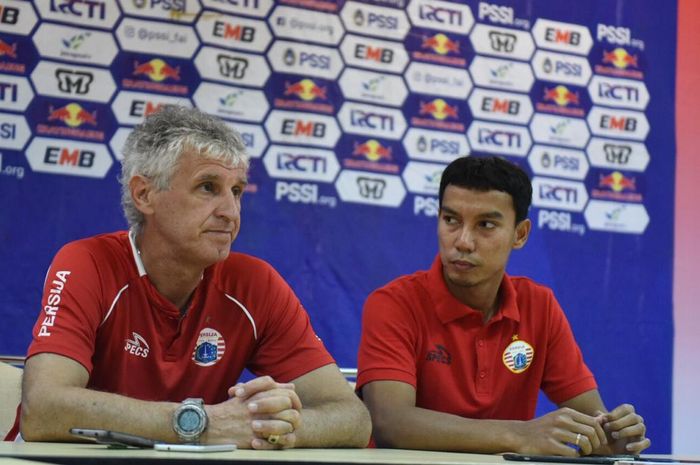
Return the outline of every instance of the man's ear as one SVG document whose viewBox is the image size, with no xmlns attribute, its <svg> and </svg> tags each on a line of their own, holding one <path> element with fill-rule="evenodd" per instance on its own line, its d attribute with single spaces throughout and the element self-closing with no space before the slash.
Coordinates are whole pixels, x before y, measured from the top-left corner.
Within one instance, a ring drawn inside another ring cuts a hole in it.
<svg viewBox="0 0 700 465">
<path fill-rule="evenodd" d="M 532 224 L 530 220 L 526 218 L 516 225 L 515 230 L 515 234 L 514 238 L 513 249 L 519 249 L 523 247 L 526 243 L 529 236 L 531 230 Z"/>
<path fill-rule="evenodd" d="M 129 190 L 135 207 L 144 215 L 148 215 L 153 213 L 153 195 L 155 191 L 154 187 L 149 179 L 140 175 L 134 175 L 129 182 Z"/>
</svg>

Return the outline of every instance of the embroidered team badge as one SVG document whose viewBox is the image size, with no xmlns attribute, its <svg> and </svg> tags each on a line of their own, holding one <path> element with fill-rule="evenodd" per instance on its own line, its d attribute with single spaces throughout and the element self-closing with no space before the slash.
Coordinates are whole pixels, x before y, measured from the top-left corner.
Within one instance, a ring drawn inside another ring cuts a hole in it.
<svg viewBox="0 0 700 465">
<path fill-rule="evenodd" d="M 518 335 L 514 335 L 511 343 L 506 348 L 503 353 L 502 359 L 505 366 L 512 372 L 518 374 L 524 372 L 530 365 L 534 356 L 534 348 L 528 343 L 518 339 Z"/>
<path fill-rule="evenodd" d="M 225 350 L 225 340 L 217 330 L 209 328 L 205 328 L 201 330 L 192 355 L 192 359 L 198 366 L 210 366 L 216 364 L 223 357 Z"/>
</svg>

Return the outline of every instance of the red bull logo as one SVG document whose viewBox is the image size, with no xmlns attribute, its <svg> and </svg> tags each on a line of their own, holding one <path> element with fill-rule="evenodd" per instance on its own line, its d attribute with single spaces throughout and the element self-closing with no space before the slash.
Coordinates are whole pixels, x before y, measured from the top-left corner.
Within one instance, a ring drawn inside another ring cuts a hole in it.
<svg viewBox="0 0 700 465">
<path fill-rule="evenodd" d="M 158 58 L 143 63 L 135 62 L 133 74 L 135 76 L 147 76 L 151 81 L 160 82 L 167 79 L 171 79 L 176 81 L 180 81 L 180 67 L 173 68 L 163 60 Z"/>
<path fill-rule="evenodd" d="M 88 124 L 93 126 L 97 126 L 97 111 L 89 112 L 84 109 L 77 103 L 72 103 L 54 110 L 53 106 L 49 108 L 49 112 L 48 121 L 54 121 L 59 120 L 70 127 L 79 127 L 84 124 Z"/>
<path fill-rule="evenodd" d="M 609 188 L 615 192 L 621 192 L 627 190 L 636 190 L 636 180 L 633 178 L 629 178 L 625 177 L 621 172 L 616 171 L 606 176 L 601 175 L 599 183 L 600 186 Z"/>
<path fill-rule="evenodd" d="M 625 49 L 621 48 L 617 48 L 610 52 L 604 50 L 603 57 L 603 63 L 608 63 L 614 66 L 619 69 L 625 69 L 630 66 L 638 69 L 638 60 L 637 55 L 632 55 L 628 53 Z"/>
<path fill-rule="evenodd" d="M 439 55 L 445 55 L 451 52 L 455 53 L 459 53 L 460 50 L 459 43 L 450 39 L 449 37 L 442 33 L 439 33 L 431 37 L 425 37 L 421 46 L 423 48 L 429 48 Z"/>
<path fill-rule="evenodd" d="M 327 98 L 326 94 L 327 88 L 318 86 L 313 80 L 307 78 L 292 84 L 285 82 L 285 89 L 284 96 L 294 95 L 305 101 L 312 101 L 317 99 L 326 100 Z"/>
<path fill-rule="evenodd" d="M 391 147 L 384 147 L 378 140 L 370 139 L 363 143 L 359 144 L 356 141 L 353 152 L 353 156 L 363 156 L 368 160 L 376 162 L 382 159 L 391 160 L 392 151 Z"/>
<path fill-rule="evenodd" d="M 421 115 L 430 114 L 434 118 L 438 120 L 444 120 L 449 117 L 458 119 L 458 108 L 449 104 L 442 99 L 439 98 L 427 103 L 420 102 L 419 114 Z"/>
<path fill-rule="evenodd" d="M 17 56 L 16 52 L 17 46 L 16 42 L 11 45 L 7 43 L 0 39 L 0 57 L 7 56 L 16 60 Z"/>
<path fill-rule="evenodd" d="M 579 93 L 570 91 L 567 87 L 562 85 L 559 85 L 552 89 L 545 88 L 544 93 L 544 101 L 551 101 L 555 102 L 559 106 L 564 107 L 570 104 L 579 105 Z"/>
</svg>

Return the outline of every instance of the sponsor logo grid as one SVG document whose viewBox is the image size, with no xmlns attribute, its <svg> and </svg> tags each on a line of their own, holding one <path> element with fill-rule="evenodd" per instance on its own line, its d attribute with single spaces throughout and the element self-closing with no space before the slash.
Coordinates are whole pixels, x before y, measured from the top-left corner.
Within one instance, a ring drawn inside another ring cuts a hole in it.
<svg viewBox="0 0 700 465">
<path fill-rule="evenodd" d="M 651 159 L 645 143 L 652 129 L 645 113 L 652 98 L 645 82 L 645 44 L 631 27 L 601 23 L 586 25 L 530 16 L 516 6 L 480 1 L 469 4 L 449 1 L 369 2 L 350 0 L 341 4 L 322 0 L 254 1 L 192 0 L 38 0 L 34 2 L 3 0 L 0 4 L 0 142 L 6 161 L 24 162 L 31 172 L 102 178 L 112 166 L 129 131 L 147 115 L 168 104 L 194 105 L 240 129 L 248 150 L 260 168 L 254 171 L 252 183 L 273 182 L 276 201 L 336 207 L 347 201 L 390 208 L 413 208 L 414 215 L 436 216 L 436 184 L 445 165 L 461 155 L 501 154 L 511 158 L 535 175 L 534 214 L 538 228 L 582 234 L 586 229 L 641 234 L 649 221 L 644 204 L 645 171 Z M 614 220 L 603 218 L 612 203 L 621 209 Z"/>
</svg>

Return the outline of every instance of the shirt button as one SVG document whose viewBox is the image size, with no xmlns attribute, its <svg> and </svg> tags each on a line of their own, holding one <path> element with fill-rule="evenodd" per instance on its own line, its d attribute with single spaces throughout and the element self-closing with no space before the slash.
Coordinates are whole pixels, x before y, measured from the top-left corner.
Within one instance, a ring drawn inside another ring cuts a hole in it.
<svg viewBox="0 0 700 465">
<path fill-rule="evenodd" d="M 486 373 L 485 371 L 481 371 L 479 374 L 479 377 L 482 379 L 486 377 Z"/>
</svg>

